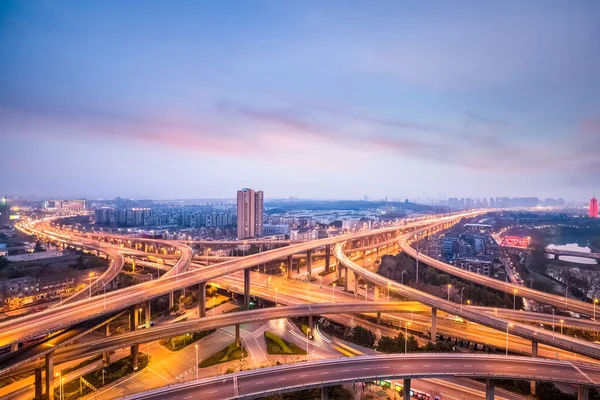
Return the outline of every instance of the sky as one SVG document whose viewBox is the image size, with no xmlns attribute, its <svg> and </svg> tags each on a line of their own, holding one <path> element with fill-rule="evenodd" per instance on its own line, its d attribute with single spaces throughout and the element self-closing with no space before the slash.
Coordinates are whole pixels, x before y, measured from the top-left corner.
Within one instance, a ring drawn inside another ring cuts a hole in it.
<svg viewBox="0 0 600 400">
<path fill-rule="evenodd" d="M 156 198 L 232 198 L 240 187 L 263 189 L 267 198 L 294 196 L 304 198 L 374 198 L 533 196 L 584 200 L 600 193 L 600 1 L 586 1 L 324 1 L 157 1 L 5 0 L 0 3 L 0 191 L 12 195 Z"/>
</svg>

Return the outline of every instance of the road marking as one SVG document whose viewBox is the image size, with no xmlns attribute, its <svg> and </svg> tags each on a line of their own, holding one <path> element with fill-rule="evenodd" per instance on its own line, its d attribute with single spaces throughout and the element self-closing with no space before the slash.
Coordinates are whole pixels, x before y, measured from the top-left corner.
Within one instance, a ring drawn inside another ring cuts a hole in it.
<svg viewBox="0 0 600 400">
<path fill-rule="evenodd" d="M 451 365 L 443 365 L 443 367 L 451 367 Z"/>
<path fill-rule="evenodd" d="M 286 378 L 279 378 L 278 381 L 286 380 Z"/>
<path fill-rule="evenodd" d="M 308 375 L 306 374 L 302 374 L 304 375 L 300 375 L 299 377 L 305 377 Z"/>
<path fill-rule="evenodd" d="M 423 367 L 430 367 L 430 365 L 423 365 Z"/>
<path fill-rule="evenodd" d="M 209 394 L 216 393 L 219 391 L 217 390 L 212 391 L 208 392 Z M 191 399 L 191 396 L 190 397 Z"/>
<path fill-rule="evenodd" d="M 531 371 L 536 371 L 536 369 L 529 368 L 528 370 Z"/>
<path fill-rule="evenodd" d="M 320 375 L 324 375 L 329 373 L 328 372 L 321 372 Z"/>
<path fill-rule="evenodd" d="M 591 382 L 594 384 L 596 383 L 596 382 L 592 380 L 589 376 L 582 371 L 581 370 L 581 369 L 574 365 L 570 362 L 571 365 L 579 372 Z"/>
<path fill-rule="evenodd" d="M 260 382 L 255 382 L 255 385 L 263 384 L 265 382 L 263 381 L 258 381 Z"/>
<path fill-rule="evenodd" d="M 190 399 L 194 396 L 188 396 L 183 398 L 185 399 L 183 400 Z"/>
<path fill-rule="evenodd" d="M 410 365 L 403 365 L 403 368 L 410 368 Z"/>
<path fill-rule="evenodd" d="M 555 373 L 559 373 L 561 372 L 557 370 L 553 370 L 550 372 Z"/>
<path fill-rule="evenodd" d="M 470 367 L 473 365 L 468 364 L 470 365 L 462 365 L 465 367 Z"/>
<path fill-rule="evenodd" d="M 360 370 L 369 370 L 372 368 L 363 368 Z"/>
<path fill-rule="evenodd" d="M 507 366 L 504 368 L 509 369 L 514 369 L 514 367 L 511 367 Z"/>
<path fill-rule="evenodd" d="M 381 367 L 381 369 L 388 369 L 391 367 L 389 366 L 383 366 L 385 367 Z"/>
<path fill-rule="evenodd" d="M 488 365 L 483 366 L 486 368 L 492 368 L 492 366 Z"/>
</svg>

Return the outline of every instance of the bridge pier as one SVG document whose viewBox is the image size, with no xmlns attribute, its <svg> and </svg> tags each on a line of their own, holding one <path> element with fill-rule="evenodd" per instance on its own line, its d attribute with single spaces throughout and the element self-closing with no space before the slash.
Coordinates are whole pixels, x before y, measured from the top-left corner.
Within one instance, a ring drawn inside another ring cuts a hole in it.
<svg viewBox="0 0 600 400">
<path fill-rule="evenodd" d="M 105 324 L 104 329 L 105 337 L 110 337 L 110 324 L 109 322 Z"/>
<path fill-rule="evenodd" d="M 103 362 L 104 367 L 108 367 L 110 363 L 110 352 L 105 352 L 102 354 Z"/>
<path fill-rule="evenodd" d="M 139 318 L 138 309 L 136 305 L 134 305 L 130 307 L 130 331 L 134 331 L 138 329 L 139 323 Z"/>
<path fill-rule="evenodd" d="M 292 274 L 293 260 L 293 256 L 291 255 L 290 254 L 287 258 L 287 264 L 286 273 L 287 279 L 291 279 Z"/>
<path fill-rule="evenodd" d="M 411 379 L 409 378 L 405 378 L 403 381 L 403 400 L 411 400 Z"/>
<path fill-rule="evenodd" d="M 235 344 L 238 348 L 241 344 L 240 333 L 240 324 L 236 324 L 235 327 Z"/>
<path fill-rule="evenodd" d="M 494 400 L 494 393 L 495 385 L 493 380 L 491 379 L 487 379 L 486 382 L 486 395 L 485 400 Z"/>
<path fill-rule="evenodd" d="M 145 325 L 146 329 L 149 329 L 151 325 L 151 304 L 150 300 L 147 300 L 144 305 L 144 309 Z"/>
<path fill-rule="evenodd" d="M 137 344 L 130 347 L 130 351 L 132 359 L 132 363 L 134 371 L 137 371 L 139 366 L 139 345 Z"/>
<path fill-rule="evenodd" d="M 355 271 L 354 273 L 354 290 L 355 296 L 358 295 L 358 289 L 359 283 L 358 285 L 359 277 L 358 275 Z"/>
<path fill-rule="evenodd" d="M 248 268 L 244 269 L 244 306 L 246 310 L 249 310 L 250 304 L 250 270 L 251 269 Z M 291 256 L 289 258 L 291 261 Z"/>
<path fill-rule="evenodd" d="M 313 339 L 314 337 L 313 333 L 314 331 L 314 325 L 313 316 L 312 314 L 308 316 L 308 327 L 310 331 L 309 338 L 309 339 Z"/>
<path fill-rule="evenodd" d="M 19 343 L 17 342 L 13 342 L 15 343 L 11 343 L 10 347 L 10 351 L 11 353 L 14 352 L 18 351 L 19 345 Z"/>
<path fill-rule="evenodd" d="M 312 275 L 312 255 L 313 251 L 312 249 L 307 251 L 306 261 L 307 269 L 307 273 L 309 282 L 310 282 Z"/>
<path fill-rule="evenodd" d="M 45 355 L 45 368 L 46 372 L 45 376 L 46 390 L 46 396 L 48 400 L 54 400 L 54 375 L 53 354 L 53 350 Z"/>
<path fill-rule="evenodd" d="M 431 311 L 432 320 L 431 321 L 431 340 L 436 341 L 437 339 L 437 310 L 434 306 Z"/>
<path fill-rule="evenodd" d="M 42 391 L 42 372 L 41 368 L 35 368 L 34 375 L 35 400 L 42 400 L 43 396 Z"/>
<path fill-rule="evenodd" d="M 199 285 L 197 296 L 199 300 L 198 308 L 198 312 L 199 318 L 203 318 L 206 317 L 206 282 L 201 282 Z"/>
<path fill-rule="evenodd" d="M 330 267 L 331 250 L 331 246 L 330 245 L 326 245 L 325 248 L 325 271 L 329 271 Z"/>
<path fill-rule="evenodd" d="M 348 273 L 349 275 L 349 270 L 346 266 L 344 269 L 344 278 L 345 276 L 344 283 L 344 290 L 347 291 L 348 291 L 348 284 L 349 280 Z"/>
<path fill-rule="evenodd" d="M 377 314 L 376 320 L 378 325 L 382 324 L 381 323 L 381 312 L 377 312 L 376 316 Z"/>
<path fill-rule="evenodd" d="M 589 387 L 585 386 L 579 386 L 578 389 L 578 394 L 577 399 L 580 400 L 589 400 Z"/>
<path fill-rule="evenodd" d="M 174 292 L 170 292 L 169 295 L 169 309 L 171 310 L 174 306 Z"/>
</svg>

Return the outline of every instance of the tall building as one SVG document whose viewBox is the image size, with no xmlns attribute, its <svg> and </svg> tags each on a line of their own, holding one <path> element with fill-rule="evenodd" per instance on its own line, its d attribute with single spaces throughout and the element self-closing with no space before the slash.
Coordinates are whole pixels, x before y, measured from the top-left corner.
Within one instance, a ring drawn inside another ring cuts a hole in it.
<svg viewBox="0 0 600 400">
<path fill-rule="evenodd" d="M 599 217 L 598 200 L 594 197 L 590 200 L 589 217 L 593 218 L 597 218 Z"/>
<path fill-rule="evenodd" d="M 262 236 L 263 232 L 264 208 L 264 196 L 262 191 L 255 191 L 252 189 L 245 188 L 237 192 L 237 235 L 238 239 L 253 238 L 251 237 Z"/>
<path fill-rule="evenodd" d="M 6 196 L 0 199 L 0 228 L 6 227 L 10 225 L 10 205 L 9 205 L 7 197 Z"/>
</svg>

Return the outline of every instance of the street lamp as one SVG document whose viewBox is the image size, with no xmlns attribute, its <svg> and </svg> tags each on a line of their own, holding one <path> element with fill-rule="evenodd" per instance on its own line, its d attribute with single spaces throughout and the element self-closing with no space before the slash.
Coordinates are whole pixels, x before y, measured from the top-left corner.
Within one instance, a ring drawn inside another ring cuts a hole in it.
<svg viewBox="0 0 600 400">
<path fill-rule="evenodd" d="M 405 329 L 405 355 L 407 354 L 407 350 L 408 332 L 408 326 L 411 325 L 411 322 L 406 322 Z"/>
<path fill-rule="evenodd" d="M 195 370 L 196 368 L 196 381 L 198 381 L 199 377 L 198 375 L 199 371 L 198 353 L 198 346 L 196 343 L 195 347 L 196 361 Z"/>
<path fill-rule="evenodd" d="M 403 270 L 401 276 L 401 281 L 402 285 L 404 285 L 403 281 L 403 277 L 406 272 L 407 271 Z"/>
<path fill-rule="evenodd" d="M 514 295 L 513 298 L 513 310 L 516 310 L 516 297 L 517 289 L 514 289 L 513 294 Z"/>
<path fill-rule="evenodd" d="M 89 279 L 89 295 L 90 299 L 92 295 L 91 288 L 91 280 L 94 275 L 94 273 L 92 272 L 90 272 L 88 277 Z"/>
<path fill-rule="evenodd" d="M 563 333 L 563 328 L 564 320 L 562 319 L 560 320 L 561 326 L 561 336 Z"/>
<path fill-rule="evenodd" d="M 450 301 L 450 294 L 451 284 L 449 284 L 447 285 L 448 291 L 448 301 Z"/>
<path fill-rule="evenodd" d="M 306 353 L 307 357 L 306 360 L 308 363 L 309 359 L 309 338 L 311 330 L 310 328 L 307 328 L 307 346 Z"/>
<path fill-rule="evenodd" d="M 59 399 L 62 400 L 63 396 L 62 384 L 61 386 L 60 384 L 60 392 Z M 59 384 L 61 381 L 61 372 L 59 372 L 55 374 L 56 375 L 54 376 L 59 378 Z"/>
<path fill-rule="evenodd" d="M 335 293 L 335 291 L 336 283 L 333 283 L 332 286 L 332 303 L 334 303 Z"/>
<path fill-rule="evenodd" d="M 388 283 L 387 287 L 388 291 L 388 297 L 387 301 L 390 302 L 390 289 L 391 283 Z"/>
<path fill-rule="evenodd" d="M 104 387 L 105 384 L 105 374 L 106 372 L 103 368 L 102 373 L 102 381 L 103 379 L 102 383 Z"/>
<path fill-rule="evenodd" d="M 508 337 L 509 327 L 511 327 L 514 325 L 511 323 L 507 323 L 506 330 L 506 357 L 508 354 Z"/>
</svg>

